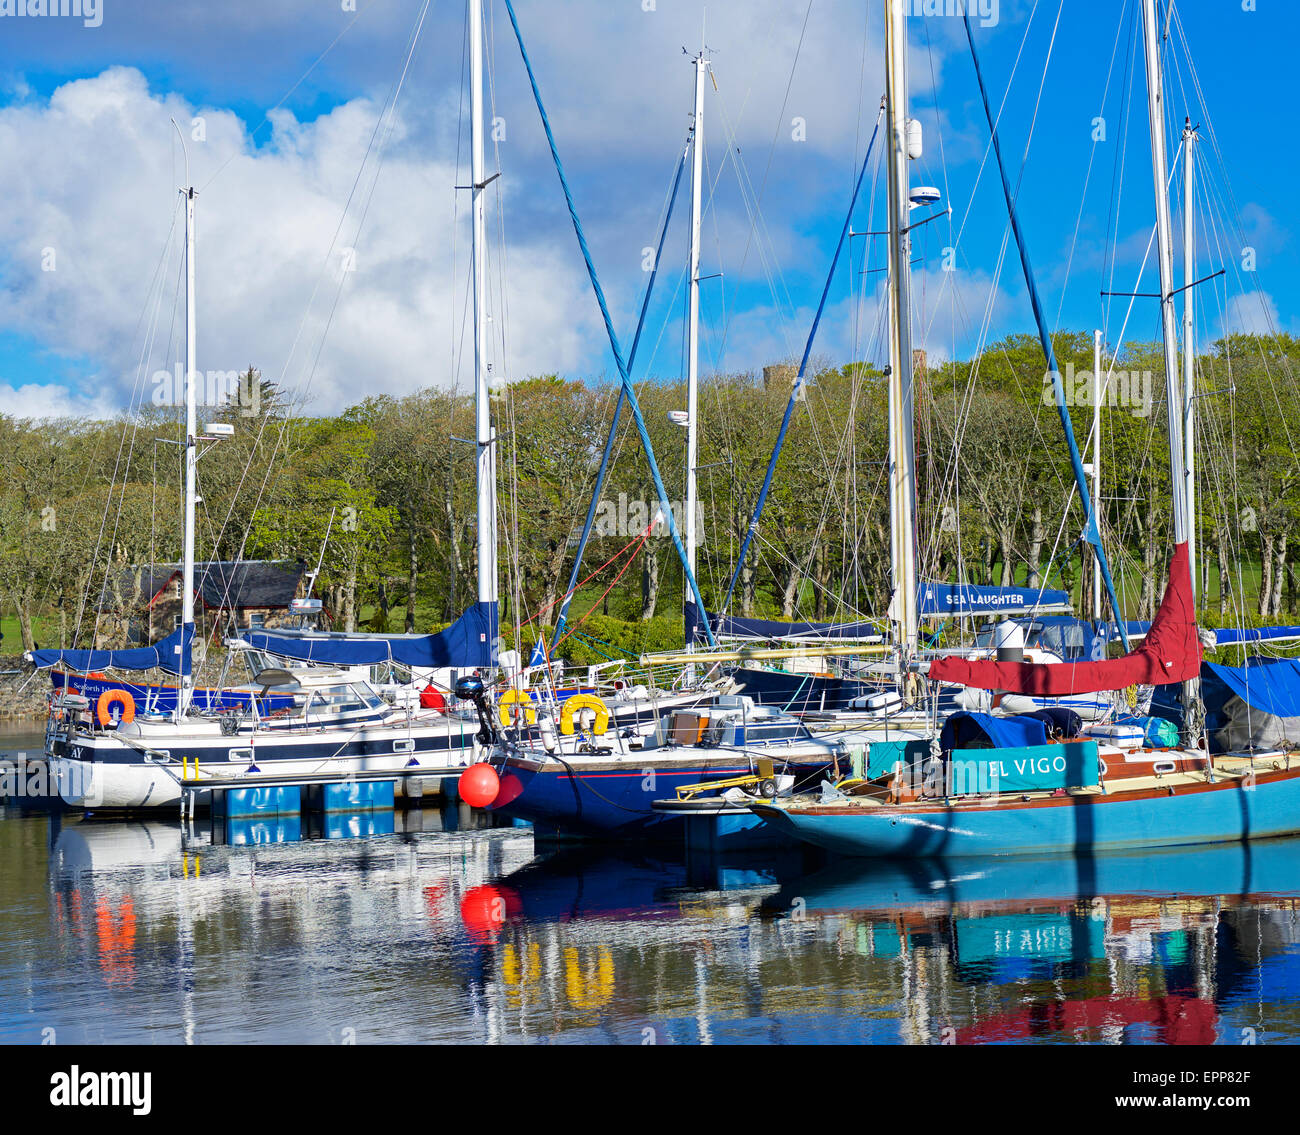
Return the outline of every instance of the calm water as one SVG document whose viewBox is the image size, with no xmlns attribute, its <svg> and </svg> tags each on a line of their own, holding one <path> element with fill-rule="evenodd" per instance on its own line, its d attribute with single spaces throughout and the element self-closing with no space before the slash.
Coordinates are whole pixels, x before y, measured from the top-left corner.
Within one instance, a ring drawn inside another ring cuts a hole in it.
<svg viewBox="0 0 1300 1135">
<path fill-rule="evenodd" d="M 730 1041 L 995 1042 L 1284 1042 L 1300 1037 L 1300 841 L 1105 858 L 826 865 L 797 854 L 754 861 L 685 862 L 648 855 L 536 854 L 528 828 L 477 828 L 483 819 L 461 808 L 359 816 L 280 829 L 264 824 L 213 834 L 202 818 L 186 839 L 176 821 L 124 822 L 30 813 L 0 807 L 0 1042 L 39 1042 L 50 1028 L 59 1042 L 726 1042 Z M 296 842 L 253 842 L 296 834 Z"/>
</svg>

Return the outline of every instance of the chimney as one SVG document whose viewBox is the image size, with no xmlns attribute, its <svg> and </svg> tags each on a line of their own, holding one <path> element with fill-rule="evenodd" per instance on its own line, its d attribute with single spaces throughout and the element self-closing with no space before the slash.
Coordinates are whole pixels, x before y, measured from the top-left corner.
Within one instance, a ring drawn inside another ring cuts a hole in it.
<svg viewBox="0 0 1300 1135">
<path fill-rule="evenodd" d="M 774 364 L 763 367 L 763 383 L 765 391 L 775 388 L 787 393 L 792 387 L 797 376 L 797 367 L 787 364 Z"/>
</svg>

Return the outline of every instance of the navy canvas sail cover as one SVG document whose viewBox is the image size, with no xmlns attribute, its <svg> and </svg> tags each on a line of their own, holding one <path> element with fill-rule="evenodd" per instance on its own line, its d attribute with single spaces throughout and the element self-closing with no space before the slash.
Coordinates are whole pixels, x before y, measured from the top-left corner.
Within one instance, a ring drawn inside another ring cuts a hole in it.
<svg viewBox="0 0 1300 1135">
<path fill-rule="evenodd" d="M 977 748 L 1015 748 L 1047 745 L 1047 726 L 1041 718 L 1026 716 L 1000 717 L 974 712 L 956 712 L 949 717 L 941 732 L 940 747 L 945 753 L 954 749 Z"/>
<path fill-rule="evenodd" d="M 709 617 L 717 637 L 753 639 L 757 640 L 804 639 L 852 641 L 879 641 L 882 636 L 881 628 L 875 623 L 868 621 L 837 623 L 820 623 L 801 621 L 766 620 L 714 614 Z"/>
<path fill-rule="evenodd" d="M 1300 625 L 1247 628 L 1226 628 L 1213 631 L 1217 646 L 1285 639 L 1300 638 Z"/>
<path fill-rule="evenodd" d="M 80 673 L 111 669 L 134 671 L 144 671 L 156 668 L 175 675 L 187 675 L 191 672 L 190 661 L 194 627 L 190 626 L 176 629 L 171 635 L 150 646 L 137 648 L 93 650 L 75 649 L 51 649 L 31 651 L 29 656 L 36 668 L 47 668 L 59 665 Z"/>
<path fill-rule="evenodd" d="M 935 616 L 1034 613 L 1070 610 L 1069 596 L 1066 591 L 984 585 L 924 582 L 918 586 L 918 613 L 923 618 Z M 770 640 L 782 639 L 860 641 L 881 641 L 882 631 L 877 623 L 866 620 L 832 623 L 754 619 L 710 613 L 710 620 L 718 637 Z"/>
<path fill-rule="evenodd" d="M 1300 659 L 1251 659 L 1246 666 L 1236 667 L 1207 663 L 1206 668 L 1225 683 L 1230 691 L 1256 710 L 1278 717 L 1289 718 L 1300 717 Z"/>
<path fill-rule="evenodd" d="M 251 632 L 243 636 L 254 648 L 295 660 L 338 666 L 355 666 L 393 663 L 422 668 L 488 669 L 496 666 L 497 613 L 495 604 L 484 602 L 470 608 L 453 624 L 440 632 L 428 635 L 366 635 L 309 633 L 297 634 L 269 631 Z"/>
</svg>

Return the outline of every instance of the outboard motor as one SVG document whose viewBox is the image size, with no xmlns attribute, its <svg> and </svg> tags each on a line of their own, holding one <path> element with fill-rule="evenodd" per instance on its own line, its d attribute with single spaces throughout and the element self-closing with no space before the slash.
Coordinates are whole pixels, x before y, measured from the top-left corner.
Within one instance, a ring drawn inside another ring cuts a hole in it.
<svg viewBox="0 0 1300 1135">
<path fill-rule="evenodd" d="M 498 733 L 493 715 L 488 701 L 486 687 L 481 677 L 474 675 L 461 678 L 456 683 L 454 692 L 459 699 L 473 701 L 477 711 L 481 727 L 476 739 L 485 747 L 495 744 L 498 740 Z"/>
</svg>

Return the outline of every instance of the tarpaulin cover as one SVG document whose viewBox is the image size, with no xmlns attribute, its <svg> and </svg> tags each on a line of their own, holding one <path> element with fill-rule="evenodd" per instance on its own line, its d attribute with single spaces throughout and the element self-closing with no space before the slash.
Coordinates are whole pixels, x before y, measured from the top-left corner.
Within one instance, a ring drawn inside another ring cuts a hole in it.
<svg viewBox="0 0 1300 1135">
<path fill-rule="evenodd" d="M 1233 667 L 1209 663 L 1207 667 L 1227 685 L 1230 690 L 1255 710 L 1275 716 L 1287 718 L 1300 717 L 1300 659 L 1252 659 L 1244 667 Z"/>
<path fill-rule="evenodd" d="M 178 628 L 170 635 L 149 647 L 96 650 L 64 649 L 35 650 L 29 653 L 36 668 L 46 668 L 59 665 L 81 673 L 108 669 L 143 671 L 157 668 L 172 674 L 187 676 L 190 672 L 190 658 L 194 629 L 192 624 L 184 628 Z"/>
<path fill-rule="evenodd" d="M 944 657 L 930 663 L 929 677 L 938 681 L 992 690 L 1043 696 L 1052 696 L 1123 689 L 1134 685 L 1179 682 L 1198 676 L 1201 654 L 1193 607 L 1186 543 L 1176 545 L 1162 603 L 1141 646 L 1118 659 L 1069 663 L 1015 663 Z"/>
<path fill-rule="evenodd" d="M 297 635 L 258 631 L 247 633 L 244 637 L 254 648 L 292 659 L 336 666 L 376 665 L 392 662 L 419 668 L 489 668 L 496 665 L 494 646 L 497 635 L 497 613 L 495 603 L 477 603 L 445 630 L 429 635 L 366 636 L 305 634 Z"/>
<path fill-rule="evenodd" d="M 941 733 L 940 746 L 943 751 L 972 747 L 1017 748 L 1046 745 L 1047 741 L 1047 729 L 1043 720 L 1026 716 L 998 717 L 981 713 L 958 712 L 949 717 Z"/>
<path fill-rule="evenodd" d="M 1079 714 L 1063 706 L 1051 706 L 1026 713 L 1020 716 L 1042 720 L 1049 739 L 1070 739 L 1078 737 L 1082 732 L 1082 719 Z"/>
</svg>

